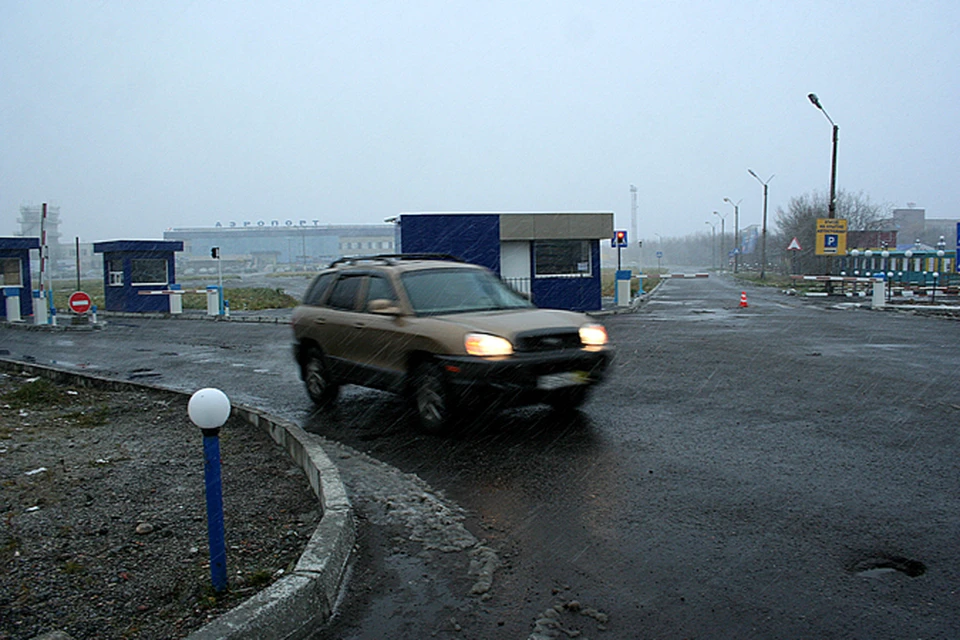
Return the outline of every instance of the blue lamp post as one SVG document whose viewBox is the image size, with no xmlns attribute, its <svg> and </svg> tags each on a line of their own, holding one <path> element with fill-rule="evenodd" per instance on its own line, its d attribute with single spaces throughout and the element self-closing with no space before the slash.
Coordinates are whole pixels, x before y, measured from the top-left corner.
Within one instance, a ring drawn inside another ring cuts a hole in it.
<svg viewBox="0 0 960 640">
<path fill-rule="evenodd" d="M 194 393 L 188 404 L 188 413 L 191 421 L 203 431 L 205 485 L 211 577 L 213 588 L 217 593 L 225 590 L 227 583 L 220 452 L 219 443 L 219 430 L 230 416 L 231 406 L 228 398 L 220 389 L 204 388 Z"/>
</svg>

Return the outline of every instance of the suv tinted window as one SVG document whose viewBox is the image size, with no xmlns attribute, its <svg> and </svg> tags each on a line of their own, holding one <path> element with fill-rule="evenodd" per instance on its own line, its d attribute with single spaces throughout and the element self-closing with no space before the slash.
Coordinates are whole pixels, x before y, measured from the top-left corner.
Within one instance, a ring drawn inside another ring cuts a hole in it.
<svg viewBox="0 0 960 640">
<path fill-rule="evenodd" d="M 388 279 L 381 276 L 371 276 L 369 280 L 369 284 L 367 296 L 367 305 L 371 300 L 382 299 L 386 299 L 392 301 L 396 301 L 397 297 L 391 284 Z"/>
<path fill-rule="evenodd" d="M 335 284 L 328 300 L 327 305 L 333 308 L 345 310 L 355 310 L 358 291 L 363 280 L 363 276 L 345 276 L 338 280 Z"/>
<path fill-rule="evenodd" d="M 324 294 L 335 277 L 336 273 L 331 272 L 322 274 L 315 279 L 305 294 L 303 302 L 307 305 L 318 306 Z"/>
<path fill-rule="evenodd" d="M 519 308 L 527 308 L 533 306 L 530 302 L 510 289 L 494 276 L 488 272 L 476 269 L 432 269 L 405 273 L 401 278 L 414 311 L 419 315 L 430 315 Z"/>
</svg>

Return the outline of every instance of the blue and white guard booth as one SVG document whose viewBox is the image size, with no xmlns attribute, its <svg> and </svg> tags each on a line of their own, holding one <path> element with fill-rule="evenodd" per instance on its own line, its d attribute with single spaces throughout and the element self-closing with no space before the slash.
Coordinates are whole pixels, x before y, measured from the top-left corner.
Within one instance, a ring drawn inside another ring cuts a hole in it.
<svg viewBox="0 0 960 640">
<path fill-rule="evenodd" d="M 128 312 L 153 312 L 172 313 L 170 291 L 176 290 L 175 253 L 183 251 L 183 241 L 135 240 L 115 240 L 94 243 L 94 253 L 103 253 L 103 272 L 105 307 L 107 311 Z"/>
<path fill-rule="evenodd" d="M 4 299 L 2 307 L 3 316 L 7 322 L 18 322 L 25 318 L 33 315 L 33 298 L 31 277 L 30 250 L 40 251 L 40 239 L 35 237 L 0 237 L 0 282 Z"/>
<path fill-rule="evenodd" d="M 610 212 L 417 212 L 400 214 L 396 220 L 398 226 L 396 243 L 402 253 L 446 253 L 490 269 L 540 307 L 584 311 L 600 310 L 602 305 L 600 241 L 609 242 L 613 234 L 614 214 Z"/>
</svg>

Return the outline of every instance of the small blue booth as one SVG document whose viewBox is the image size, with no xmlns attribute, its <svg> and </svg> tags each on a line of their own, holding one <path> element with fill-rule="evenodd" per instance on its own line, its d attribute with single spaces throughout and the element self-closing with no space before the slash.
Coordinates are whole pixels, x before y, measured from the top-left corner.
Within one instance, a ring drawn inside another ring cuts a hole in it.
<svg viewBox="0 0 960 640">
<path fill-rule="evenodd" d="M 40 250 L 40 238 L 32 237 L 0 237 L 0 284 L 5 302 L 1 305 L 4 318 L 18 320 L 33 314 L 33 300 L 30 261 L 30 250 Z M 14 306 L 9 310 L 15 313 L 8 313 L 7 298 L 11 299 L 10 304 L 15 305 L 14 297 L 19 297 L 19 319 L 15 311 L 18 307 Z"/>
<path fill-rule="evenodd" d="M 175 253 L 183 250 L 183 241 L 128 240 L 117 240 L 94 243 L 94 253 L 103 253 L 105 306 L 107 311 L 138 312 L 170 312 L 170 296 L 162 294 L 141 294 L 141 292 L 160 292 L 172 289 L 175 282 Z"/>
<path fill-rule="evenodd" d="M 602 305 L 600 241 L 612 238 L 614 214 L 606 212 L 549 212 L 539 213 L 509 212 L 477 213 L 420 212 L 400 214 L 397 244 L 403 253 L 447 253 L 490 269 L 517 290 L 529 296 L 539 307 L 586 311 L 600 310 Z"/>
</svg>

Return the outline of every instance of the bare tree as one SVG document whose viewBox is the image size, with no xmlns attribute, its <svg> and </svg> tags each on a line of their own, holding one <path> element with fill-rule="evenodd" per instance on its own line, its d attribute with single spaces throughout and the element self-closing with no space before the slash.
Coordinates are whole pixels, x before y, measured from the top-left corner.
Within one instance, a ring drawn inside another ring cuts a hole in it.
<svg viewBox="0 0 960 640">
<path fill-rule="evenodd" d="M 811 272 L 819 267 L 818 258 L 815 254 L 816 232 L 816 219 L 828 217 L 828 203 L 829 197 L 826 192 L 814 192 L 791 198 L 787 210 L 778 207 L 775 218 L 777 229 L 774 254 L 770 260 L 779 259 L 785 270 L 789 268 L 789 262 L 792 257 L 796 269 L 805 272 Z M 837 217 L 847 220 L 848 231 L 881 229 L 883 221 L 891 216 L 889 206 L 872 203 L 862 191 L 854 194 L 841 190 L 837 194 Z M 795 256 L 787 256 L 786 246 L 796 237 L 803 249 Z"/>
</svg>

